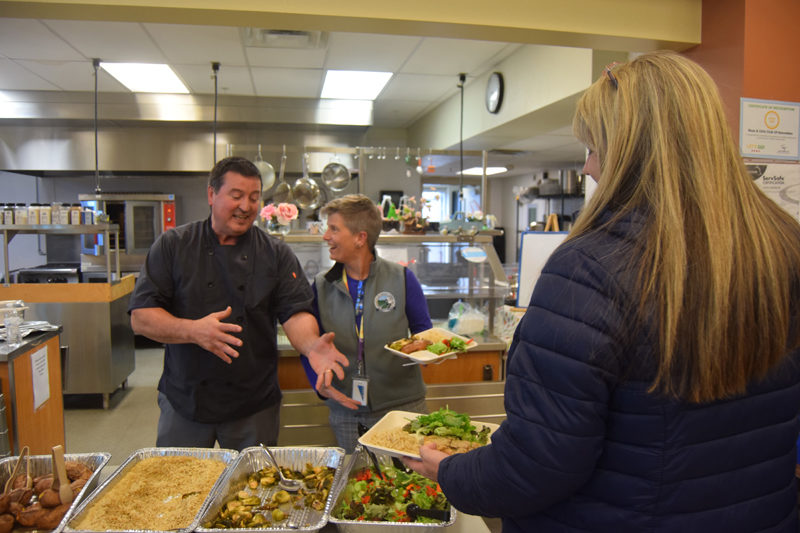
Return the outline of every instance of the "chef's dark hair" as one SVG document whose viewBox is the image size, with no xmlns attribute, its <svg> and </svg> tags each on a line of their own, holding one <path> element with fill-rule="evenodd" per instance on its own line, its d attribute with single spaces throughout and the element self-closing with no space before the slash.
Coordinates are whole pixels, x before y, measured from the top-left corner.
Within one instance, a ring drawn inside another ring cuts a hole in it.
<svg viewBox="0 0 800 533">
<path fill-rule="evenodd" d="M 210 172 L 208 184 L 215 192 L 218 192 L 224 183 L 224 177 L 226 173 L 231 171 L 243 175 L 241 176 L 258 178 L 260 182 L 262 178 L 258 168 L 250 161 L 241 157 L 228 157 L 219 161 Z"/>
</svg>

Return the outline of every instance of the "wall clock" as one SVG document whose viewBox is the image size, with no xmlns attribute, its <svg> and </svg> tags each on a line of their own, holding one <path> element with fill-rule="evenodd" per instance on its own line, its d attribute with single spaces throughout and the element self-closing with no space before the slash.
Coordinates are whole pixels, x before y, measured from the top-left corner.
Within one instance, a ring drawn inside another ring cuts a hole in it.
<svg viewBox="0 0 800 533">
<path fill-rule="evenodd" d="M 491 113 L 498 113 L 502 104 L 504 93 L 504 82 L 502 74 L 498 72 L 493 72 L 489 77 L 486 87 L 485 100 L 486 109 Z"/>
</svg>

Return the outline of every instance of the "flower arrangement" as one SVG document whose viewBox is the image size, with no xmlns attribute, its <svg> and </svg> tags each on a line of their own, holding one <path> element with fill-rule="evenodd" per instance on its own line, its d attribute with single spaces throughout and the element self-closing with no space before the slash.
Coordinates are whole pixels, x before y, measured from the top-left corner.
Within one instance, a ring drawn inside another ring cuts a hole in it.
<svg viewBox="0 0 800 533">
<path fill-rule="evenodd" d="M 296 205 L 284 202 L 277 205 L 271 203 L 263 207 L 260 213 L 261 219 L 267 222 L 284 226 L 289 225 L 291 221 L 298 217 L 298 209 Z"/>
<path fill-rule="evenodd" d="M 466 218 L 467 221 L 474 222 L 480 222 L 484 220 L 484 214 L 479 209 L 478 211 L 467 213 Z"/>
<path fill-rule="evenodd" d="M 427 218 L 423 216 L 423 211 L 427 206 L 427 200 L 424 198 L 420 198 L 419 203 L 412 195 L 403 206 L 400 214 L 400 218 L 404 225 L 404 231 L 408 233 L 415 233 L 424 232 L 428 224 Z"/>
</svg>

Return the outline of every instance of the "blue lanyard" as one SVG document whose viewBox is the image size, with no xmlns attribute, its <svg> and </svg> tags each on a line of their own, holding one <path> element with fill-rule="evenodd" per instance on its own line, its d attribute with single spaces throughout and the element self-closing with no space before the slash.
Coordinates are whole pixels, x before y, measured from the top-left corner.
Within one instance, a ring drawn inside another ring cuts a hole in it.
<svg viewBox="0 0 800 533">
<path fill-rule="evenodd" d="M 364 280 L 358 280 L 356 299 L 354 303 L 355 319 L 355 331 L 358 342 L 358 350 L 357 354 L 358 368 L 358 376 L 364 376 L 364 351 L 365 347 L 364 338 L 364 321 L 363 314 L 364 306 L 363 302 L 364 298 Z M 343 268 L 343 282 L 349 294 L 349 286 L 347 276 Z"/>
</svg>

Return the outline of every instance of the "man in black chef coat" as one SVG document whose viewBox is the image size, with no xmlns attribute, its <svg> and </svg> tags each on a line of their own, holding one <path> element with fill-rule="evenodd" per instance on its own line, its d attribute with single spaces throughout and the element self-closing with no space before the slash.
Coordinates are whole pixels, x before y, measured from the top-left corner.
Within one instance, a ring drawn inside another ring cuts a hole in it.
<svg viewBox="0 0 800 533">
<path fill-rule="evenodd" d="M 342 365 L 348 366 L 347 358 L 334 347 L 331 333 L 320 336 L 316 320 L 311 313 L 312 291 L 295 255 L 288 246 L 252 225 L 260 209 L 261 177 L 256 167 L 246 159 L 231 156 L 218 162 L 210 174 L 207 193 L 211 211 L 208 219 L 180 226 L 161 235 L 151 247 L 136 284 L 129 308 L 133 332 L 166 344 L 163 372 L 158 387 L 159 418 L 157 446 L 180 447 L 213 447 L 216 440 L 222 448 L 242 449 L 262 442 L 273 445 L 277 442 L 281 394 L 277 377 L 278 359 L 276 329 L 279 320 L 294 348 L 308 356 L 321 381 L 329 385 L 334 373 L 343 378 Z"/>
</svg>

